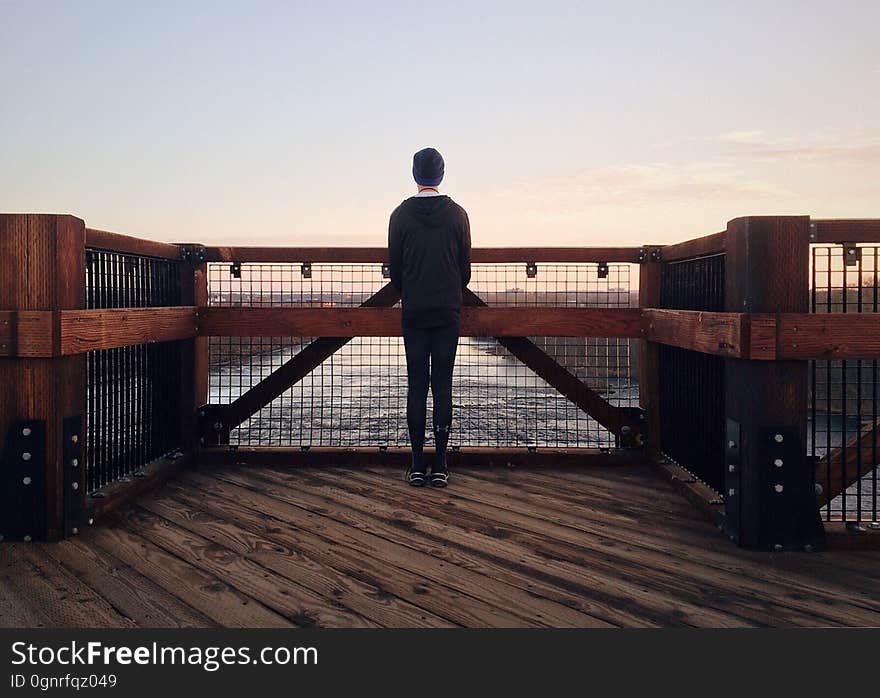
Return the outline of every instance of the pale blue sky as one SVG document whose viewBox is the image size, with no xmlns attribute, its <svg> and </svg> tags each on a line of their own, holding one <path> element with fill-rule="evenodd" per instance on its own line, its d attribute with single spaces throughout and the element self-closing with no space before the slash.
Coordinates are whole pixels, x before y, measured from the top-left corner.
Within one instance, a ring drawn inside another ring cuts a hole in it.
<svg viewBox="0 0 880 698">
<path fill-rule="evenodd" d="M 729 2 L 505 3 L 151 2 L 0 2 L 0 211 L 70 212 L 85 218 L 87 225 L 159 239 L 248 244 L 384 244 L 388 212 L 411 191 L 410 163 L 413 151 L 432 144 L 447 157 L 447 191 L 470 211 L 475 245 L 595 244 L 665 242 L 717 231 L 735 215 L 769 213 L 880 217 L 880 2 Z"/>
</svg>

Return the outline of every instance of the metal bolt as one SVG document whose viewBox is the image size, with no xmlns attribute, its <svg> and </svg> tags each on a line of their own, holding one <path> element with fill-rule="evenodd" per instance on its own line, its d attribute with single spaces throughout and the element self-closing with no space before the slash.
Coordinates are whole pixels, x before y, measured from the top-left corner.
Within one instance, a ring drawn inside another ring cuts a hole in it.
<svg viewBox="0 0 880 698">
<path fill-rule="evenodd" d="M 728 495 L 730 496 L 734 496 L 735 494 L 735 490 L 734 488 L 730 488 L 728 491 Z"/>
<path fill-rule="evenodd" d="M 735 441 L 731 440 L 729 440 L 727 446 L 728 444 L 728 448 L 735 448 L 736 444 Z"/>
<path fill-rule="evenodd" d="M 31 484 L 32 480 L 30 476 L 25 476 L 22 481 L 25 486 L 26 484 L 26 486 Z"/>
<path fill-rule="evenodd" d="M 783 465 L 783 460 L 779 458 L 776 458 L 774 461 L 774 465 L 777 467 L 781 468 Z"/>
<path fill-rule="evenodd" d="M 222 427 L 222 423 L 218 421 L 219 422 L 215 422 L 213 426 L 215 431 L 220 431 Z"/>
<path fill-rule="evenodd" d="M 784 489 L 782 484 L 775 484 L 774 487 L 775 492 L 779 493 L 783 492 Z"/>
<path fill-rule="evenodd" d="M 783 546 L 782 545 L 777 543 L 777 544 L 774 545 L 774 550 L 777 551 L 781 551 L 783 550 Z"/>
<path fill-rule="evenodd" d="M 631 427 L 625 425 L 621 427 L 621 433 L 623 436 L 627 436 L 632 432 Z"/>
<path fill-rule="evenodd" d="M 199 416 L 202 417 L 206 416 L 205 415 L 205 411 L 204 410 L 200 410 L 199 412 Z"/>
<path fill-rule="evenodd" d="M 856 252 L 854 248 L 850 248 L 847 250 L 847 254 L 851 256 L 855 255 Z"/>
<path fill-rule="evenodd" d="M 31 460 L 32 456 L 30 452 L 24 452 L 22 455 L 22 460 L 27 461 Z"/>
<path fill-rule="evenodd" d="M 30 535 L 25 535 L 23 538 L 24 542 L 31 542 L 32 538 Z"/>
<path fill-rule="evenodd" d="M 73 527 L 71 530 L 71 531 L 73 535 L 77 535 L 79 533 L 79 529 L 77 527 Z"/>
<path fill-rule="evenodd" d="M 78 490 L 79 486 L 80 485 L 76 482 L 72 483 L 72 489 L 74 490 Z"/>
<path fill-rule="evenodd" d="M 71 436 L 71 442 L 75 444 L 76 443 L 78 443 L 78 435 L 75 434 Z"/>
<path fill-rule="evenodd" d="M 78 467 L 79 463 L 78 459 L 77 458 L 73 458 L 71 461 L 71 465 L 74 467 Z"/>
<path fill-rule="evenodd" d="M 804 547 L 804 551 L 807 552 L 812 552 L 813 548 L 811 544 L 806 544 Z"/>
<path fill-rule="evenodd" d="M 736 467 L 734 464 L 730 464 L 728 467 L 729 472 L 733 473 L 736 472 Z"/>
<path fill-rule="evenodd" d="M 22 435 L 26 437 L 29 436 L 32 432 L 31 428 L 27 427 L 26 427 L 22 429 Z"/>
<path fill-rule="evenodd" d="M 783 435 L 780 433 L 778 433 L 774 435 L 774 439 L 776 443 L 782 443 L 784 439 Z"/>
<path fill-rule="evenodd" d="M 88 520 L 88 524 L 91 525 L 93 525 L 94 521 L 94 519 L 90 517 Z"/>
<path fill-rule="evenodd" d="M 822 494 L 824 490 L 821 484 L 816 483 L 814 487 L 815 493 L 818 496 Z"/>
</svg>

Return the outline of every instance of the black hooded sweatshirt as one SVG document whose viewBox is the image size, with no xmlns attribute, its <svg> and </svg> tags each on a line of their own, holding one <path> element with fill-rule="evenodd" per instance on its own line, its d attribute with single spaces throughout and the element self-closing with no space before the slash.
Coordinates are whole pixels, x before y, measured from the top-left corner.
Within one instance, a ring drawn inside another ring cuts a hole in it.
<svg viewBox="0 0 880 698">
<path fill-rule="evenodd" d="M 447 325 L 459 322 L 462 302 L 462 291 L 470 281 L 471 238 L 468 217 L 464 209 L 446 195 L 436 196 L 411 197 L 403 201 L 391 214 L 389 225 L 389 262 L 391 282 L 402 295 L 403 328 L 427 328 Z"/>
</svg>

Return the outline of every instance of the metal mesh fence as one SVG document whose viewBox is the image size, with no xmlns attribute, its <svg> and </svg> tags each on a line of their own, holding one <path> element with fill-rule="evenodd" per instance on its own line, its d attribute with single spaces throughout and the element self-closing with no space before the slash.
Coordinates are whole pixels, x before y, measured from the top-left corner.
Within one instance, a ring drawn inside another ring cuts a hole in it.
<svg viewBox="0 0 880 698">
<path fill-rule="evenodd" d="M 287 391 L 229 434 L 232 445 L 291 446 L 405 446 L 408 442 L 405 417 L 406 369 L 402 338 L 396 337 L 356 337 Z M 614 446 L 614 436 L 563 397 L 491 338 L 460 338 L 454 380 L 455 413 L 450 441 L 453 446 Z M 209 264 L 209 303 L 216 306 L 301 306 L 320 307 L 357 306 L 388 282 L 381 265 L 351 264 L 247 264 L 235 265 Z M 638 294 L 630 288 L 630 264 L 542 264 L 528 270 L 526 264 L 474 264 L 470 289 L 492 306 L 636 307 Z M 634 340 L 593 338 L 534 337 L 530 339 L 569 371 L 619 406 L 638 405 Z M 210 404 L 229 404 L 296 354 L 314 338 L 219 338 L 210 340 Z M 428 440 L 430 444 L 431 402 L 430 395 Z"/>
<path fill-rule="evenodd" d="M 88 492 L 92 493 L 113 482 L 137 475 L 146 464 L 179 448 L 181 441 L 179 414 L 181 375 L 181 342 L 170 342 L 161 344 L 139 345 L 88 352 L 86 356 L 87 385 L 86 404 L 86 477 Z M 86 302 L 89 309 L 166 306 L 179 305 L 181 300 L 180 271 L 177 262 L 97 250 L 88 250 L 86 269 Z"/>
<path fill-rule="evenodd" d="M 724 491 L 724 365 L 721 357 L 664 345 L 659 346 L 659 365 L 661 432 L 661 447 L 664 453 L 718 492 Z M 687 310 L 724 311 L 724 254 L 664 264 L 661 279 L 661 307 Z"/>
<path fill-rule="evenodd" d="M 833 492 L 841 492 L 821 512 L 827 520 L 863 521 L 878 522 L 878 483 L 880 456 L 877 425 L 880 418 L 877 360 L 818 360 L 810 362 L 810 394 L 808 422 L 808 452 L 817 462 L 816 478 Z M 817 313 L 863 313 L 880 311 L 880 282 L 877 246 L 851 247 L 836 245 L 815 245 L 811 252 L 811 311 Z"/>
</svg>

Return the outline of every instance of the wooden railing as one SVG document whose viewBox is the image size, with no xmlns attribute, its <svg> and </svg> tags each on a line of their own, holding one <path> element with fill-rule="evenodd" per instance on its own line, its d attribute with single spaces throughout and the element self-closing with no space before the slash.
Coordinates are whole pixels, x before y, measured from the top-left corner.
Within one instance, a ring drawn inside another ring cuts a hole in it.
<svg viewBox="0 0 880 698">
<path fill-rule="evenodd" d="M 71 534 L 86 521 L 167 476 L 169 472 L 223 441 L 233 425 L 225 419 L 245 419 L 355 336 L 400 336 L 400 315 L 393 289 L 378 301 L 358 307 L 220 307 L 208 305 L 208 263 L 385 263 L 386 248 L 226 247 L 160 243 L 87 228 L 73 216 L 5 215 L 0 216 L 0 253 L 9 271 L 0 278 L 0 451 L 3 459 L 1 532 L 5 537 L 57 539 Z M 723 232 L 669 246 L 570 248 L 475 248 L 473 263 L 618 263 L 639 265 L 639 308 L 489 307 L 473 294 L 467 298 L 462 320 L 462 336 L 490 336 L 613 434 L 618 448 L 600 454 L 626 463 L 646 458 L 658 464 L 741 545 L 758 548 L 819 546 L 822 541 L 813 471 L 805 456 L 807 365 L 809 359 L 880 359 L 880 314 L 808 313 L 809 243 L 862 243 L 880 241 L 880 220 L 812 220 L 807 217 L 753 217 L 732 220 Z M 177 455 L 144 465 L 139 477 L 99 493 L 87 493 L 83 474 L 86 408 L 85 353 L 161 342 L 182 342 L 183 401 L 179 418 L 185 438 Z M 726 421 L 723 493 L 714 493 L 664 453 L 660 346 L 720 357 L 724 373 L 723 413 Z M 297 336 L 325 338 L 299 361 L 262 382 L 244 399 L 219 411 L 208 404 L 207 337 Z M 181 262 L 182 303 L 173 307 L 86 309 L 84 297 L 86 248 Z M 538 336 L 643 339 L 639 367 L 641 416 L 612 406 L 526 338 Z M 672 265 L 724 254 L 724 310 L 705 311 L 663 306 L 661 299 L 664 270 Z M 595 449 L 534 452 L 472 449 L 474 460 L 536 462 L 542 458 L 586 461 L 599 455 Z M 333 451 L 314 449 L 311 455 L 332 461 Z M 224 458 L 242 459 L 244 455 L 223 450 Z M 303 460 L 293 449 L 279 457 Z M 351 449 L 348 457 L 366 457 Z"/>
</svg>

